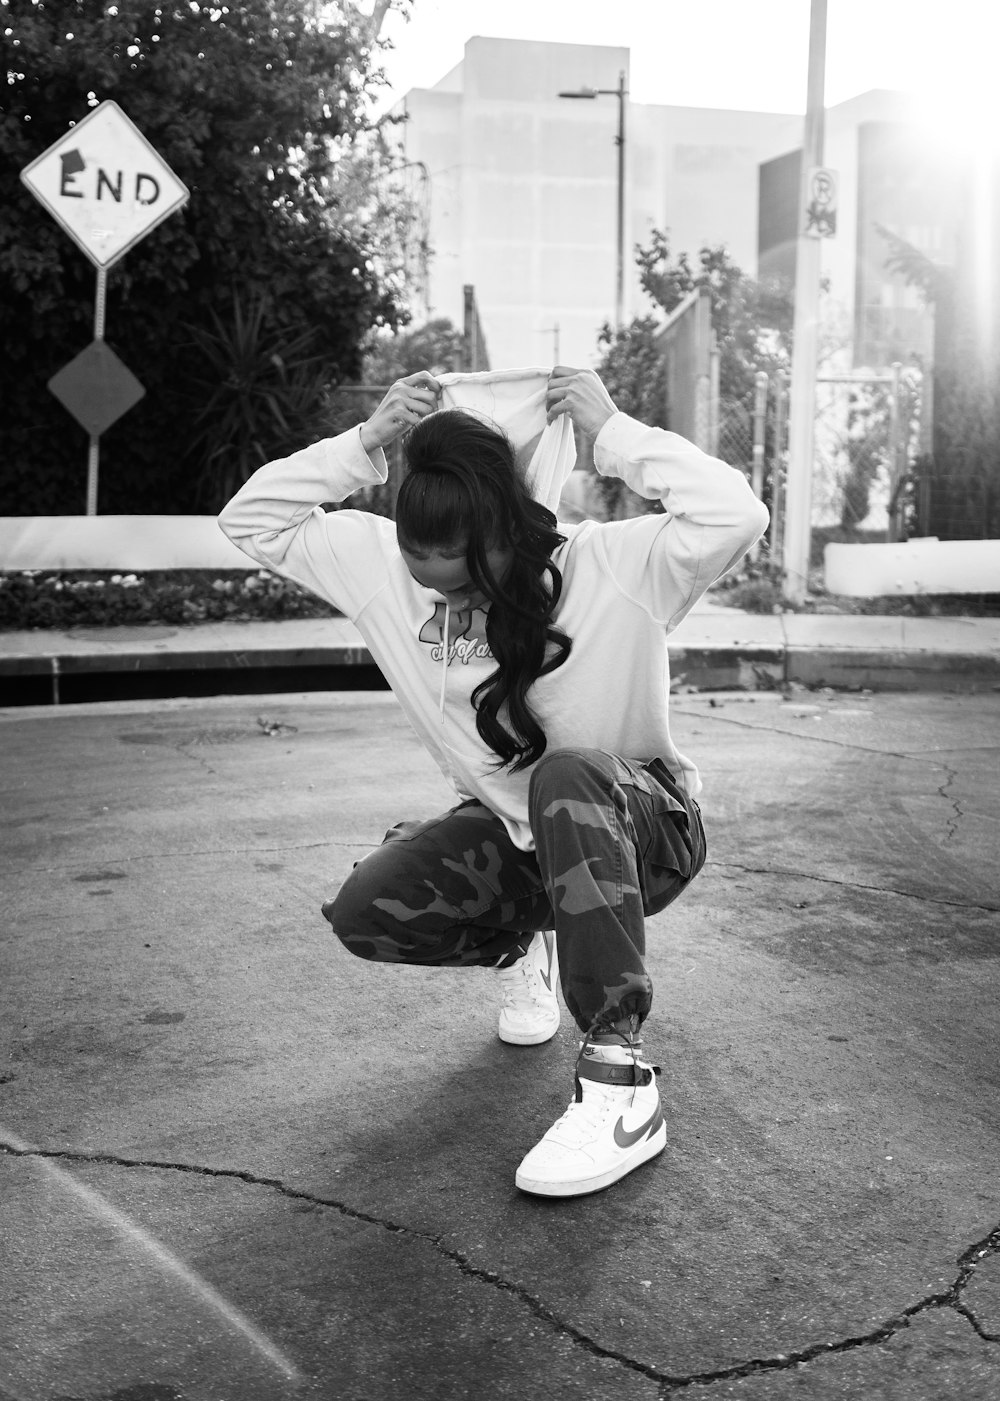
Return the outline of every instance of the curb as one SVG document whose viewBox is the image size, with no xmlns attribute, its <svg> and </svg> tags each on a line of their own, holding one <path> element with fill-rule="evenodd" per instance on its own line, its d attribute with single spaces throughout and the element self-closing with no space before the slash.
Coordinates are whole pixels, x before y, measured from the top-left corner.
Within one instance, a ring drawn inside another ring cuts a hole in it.
<svg viewBox="0 0 1000 1401">
<path fill-rule="evenodd" d="M 83 702 L 296 691 L 386 689 L 386 683 L 367 649 L 361 646 L 337 645 L 320 647 L 173 648 L 162 653 L 124 648 L 99 653 L 61 652 L 0 657 L 0 707 L 31 705 L 65 705 Z"/>
<path fill-rule="evenodd" d="M 0 654 L 0 705 L 69 704 L 79 701 L 285 691 L 384 689 L 386 685 L 367 647 L 347 644 L 186 647 L 180 644 L 160 652 L 124 643 L 98 651 L 60 650 Z M 964 692 L 1000 689 L 1000 654 L 993 652 L 938 652 L 926 649 L 822 647 L 789 644 L 757 645 L 753 643 L 670 648 L 672 691 L 775 691 L 795 684 L 810 689 Z"/>
<path fill-rule="evenodd" d="M 910 650 L 873 650 L 838 648 L 811 649 L 789 646 L 786 651 L 786 680 L 813 689 L 824 687 L 843 690 L 908 691 L 958 693 L 1000 689 L 1000 656 L 995 653 L 953 652 L 942 653 Z"/>
<path fill-rule="evenodd" d="M 671 648 L 672 689 L 761 691 L 779 690 L 794 684 L 810 689 L 935 692 L 972 692 L 1000 688 L 1000 655 L 990 652 L 934 652 L 923 649 L 886 649 L 784 645 L 764 647 Z"/>
<path fill-rule="evenodd" d="M 147 672 L 228 671 L 268 668 L 337 668 L 375 665 L 365 646 L 335 645 L 326 646 L 273 646 L 205 648 L 173 648 L 169 651 L 131 650 L 126 646 L 100 652 L 58 651 L 24 654 L 0 655 L 0 678 L 69 676 Z"/>
</svg>

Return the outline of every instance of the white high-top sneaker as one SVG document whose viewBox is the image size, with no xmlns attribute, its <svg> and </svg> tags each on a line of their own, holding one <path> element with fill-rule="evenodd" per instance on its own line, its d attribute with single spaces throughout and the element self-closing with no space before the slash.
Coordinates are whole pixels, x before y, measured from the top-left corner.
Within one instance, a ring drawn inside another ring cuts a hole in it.
<svg viewBox="0 0 1000 1401">
<path fill-rule="evenodd" d="M 519 1045 L 535 1045 L 550 1040 L 555 1034 L 560 1024 L 560 1012 L 557 999 L 558 969 L 555 935 L 550 930 L 535 934 L 525 955 L 509 968 L 497 970 L 501 981 L 503 1002 L 499 1016 L 499 1037 L 503 1042 Z"/>
<path fill-rule="evenodd" d="M 666 1131 L 655 1079 L 656 1069 L 627 1046 L 585 1044 L 577 1065 L 576 1093 L 567 1110 L 520 1163 L 515 1179 L 517 1187 L 528 1193 L 559 1197 L 581 1195 L 603 1189 L 659 1154 L 666 1147 Z"/>
</svg>

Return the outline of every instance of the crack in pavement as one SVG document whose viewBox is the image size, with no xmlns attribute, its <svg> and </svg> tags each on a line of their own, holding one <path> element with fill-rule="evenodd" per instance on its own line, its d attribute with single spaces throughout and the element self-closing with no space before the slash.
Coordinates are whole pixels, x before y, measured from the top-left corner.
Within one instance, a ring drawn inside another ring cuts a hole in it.
<svg viewBox="0 0 1000 1401">
<path fill-rule="evenodd" d="M 966 1320 L 983 1341 L 1000 1344 L 1000 1337 L 985 1330 L 961 1297 L 982 1260 L 989 1255 L 1000 1255 L 1000 1224 L 960 1254 L 957 1273 L 950 1287 L 920 1299 L 868 1333 L 768 1357 L 752 1358 L 729 1367 L 674 1375 L 603 1344 L 557 1314 L 523 1287 L 490 1270 L 474 1265 L 466 1254 L 445 1245 L 440 1237 L 389 1218 L 369 1213 L 340 1201 L 286 1185 L 281 1179 L 261 1177 L 244 1170 L 211 1168 L 188 1163 L 124 1158 L 119 1156 L 20 1147 L 0 1138 L 0 1153 L 19 1158 L 37 1158 L 91 1165 L 176 1172 L 239 1181 L 251 1186 L 268 1188 L 287 1198 L 336 1211 L 343 1217 L 424 1242 L 465 1276 L 513 1296 L 534 1316 L 593 1356 L 612 1361 L 659 1384 L 658 1397 L 662 1400 L 678 1390 L 775 1371 L 795 1369 L 820 1357 L 879 1345 L 909 1326 L 911 1319 L 931 1310 L 948 1307 Z"/>
<path fill-rule="evenodd" d="M 674 705 L 677 712 L 689 717 L 733 725 L 743 729 L 773 734 L 785 738 L 794 738 L 855 751 L 862 754 L 873 754 L 944 767 L 947 774 L 956 776 L 943 759 L 936 759 L 933 753 L 922 751 L 897 751 L 879 746 L 867 745 L 804 730 L 800 731 L 768 724 L 756 724 L 732 715 L 722 715 L 703 709 L 683 709 L 678 705 Z M 979 753 L 996 754 L 996 745 L 976 745 L 959 751 L 963 753 Z M 832 708 L 828 713 L 835 718 L 837 711 Z M 952 780 L 950 776 L 945 786 Z"/>
<path fill-rule="evenodd" d="M 770 866 L 758 867 L 732 861 L 720 861 L 708 859 L 705 863 L 706 867 L 735 870 L 750 874 L 790 879 L 801 879 L 848 889 L 897 896 L 923 904 L 937 905 L 966 910 L 989 913 L 1000 913 L 1000 905 L 966 901 L 913 892 L 881 884 L 877 885 L 804 871 L 779 868 Z"/>
<path fill-rule="evenodd" d="M 48 875 L 81 868 L 86 870 L 99 861 L 108 866 L 121 866 L 140 862 L 222 856 L 252 856 L 335 848 L 350 849 L 354 848 L 371 849 L 379 844 L 379 838 L 368 841 L 347 841 L 329 840 L 295 843 L 264 847 L 242 846 L 234 848 L 224 848 L 155 852 L 142 852 L 129 855 L 103 858 L 99 857 L 41 867 L 27 866 L 20 868 L 19 875 Z"/>
<path fill-rule="evenodd" d="M 677 713 L 714 722 L 733 725 L 739 728 L 778 735 L 784 738 L 794 738 L 856 751 L 863 754 L 874 754 L 908 760 L 920 760 L 926 764 L 929 756 L 923 753 L 917 754 L 891 750 L 882 747 L 860 744 L 810 731 L 799 731 L 768 724 L 757 724 L 732 716 L 722 715 L 700 708 L 696 710 L 686 710 L 678 706 L 673 706 Z"/>
<path fill-rule="evenodd" d="M 950 795 L 948 789 L 958 780 L 958 771 L 945 764 L 944 768 L 946 776 L 945 780 L 937 790 L 940 796 L 950 805 L 954 816 L 948 819 L 944 841 L 949 843 L 958 833 L 960 820 L 964 817 L 964 813 L 959 799 Z"/>
<path fill-rule="evenodd" d="M 168 737 L 164 746 L 182 757 L 198 764 L 210 775 L 230 784 L 239 783 L 238 777 L 215 768 L 198 748 L 202 745 L 204 732 L 197 735 L 181 735 L 177 737 Z M 277 722 L 267 721 L 257 716 L 257 730 L 248 729 L 243 738 L 256 737 L 263 733 L 265 736 L 286 738 L 288 735 L 297 733 L 297 728 L 293 726 L 284 726 Z M 277 728 L 267 728 L 276 724 Z"/>
<path fill-rule="evenodd" d="M 237 781 L 232 776 L 222 773 L 213 767 L 203 755 L 192 751 L 191 742 L 182 742 L 180 743 L 170 743 L 166 747 L 171 749 L 181 757 L 189 760 L 200 766 L 205 772 L 214 778 L 219 778 L 231 784 Z"/>
</svg>

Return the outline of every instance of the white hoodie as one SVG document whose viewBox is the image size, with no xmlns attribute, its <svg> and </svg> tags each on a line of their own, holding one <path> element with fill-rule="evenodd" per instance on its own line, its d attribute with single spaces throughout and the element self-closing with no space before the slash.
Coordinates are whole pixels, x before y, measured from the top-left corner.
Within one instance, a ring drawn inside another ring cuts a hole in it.
<svg viewBox="0 0 1000 1401">
<path fill-rule="evenodd" d="M 573 640 L 571 655 L 559 668 L 534 682 L 527 699 L 547 738 L 547 749 L 593 748 L 645 761 L 659 756 L 692 798 L 701 790 L 697 769 L 673 744 L 668 727 L 669 669 L 666 638 L 708 587 L 733 566 L 761 535 L 769 517 L 742 474 L 677 436 L 616 413 L 603 427 L 595 443 L 595 464 L 600 474 L 620 478 L 641 496 L 662 501 L 665 513 L 606 523 L 559 524 L 566 541 L 552 556 L 563 577 L 563 591 L 552 623 Z M 295 580 L 335 606 L 356 625 L 414 728 L 461 798 L 476 797 L 501 818 L 517 847 L 532 850 L 527 798 L 531 768 L 512 775 L 479 737 L 470 694 L 496 667 L 485 640 L 485 611 L 450 612 L 441 596 L 415 582 L 400 555 L 392 520 L 354 509 L 325 512 L 318 503 L 345 500 L 353 491 L 387 481 L 387 465 L 380 449 L 369 459 L 356 428 L 260 468 L 219 515 L 221 528 L 234 543 L 261 564 Z M 544 402 L 546 370 L 440 376 L 444 406 L 461 405 L 507 430 L 534 495 L 553 509 L 575 459 L 571 424 L 565 415 L 546 427 Z"/>
</svg>

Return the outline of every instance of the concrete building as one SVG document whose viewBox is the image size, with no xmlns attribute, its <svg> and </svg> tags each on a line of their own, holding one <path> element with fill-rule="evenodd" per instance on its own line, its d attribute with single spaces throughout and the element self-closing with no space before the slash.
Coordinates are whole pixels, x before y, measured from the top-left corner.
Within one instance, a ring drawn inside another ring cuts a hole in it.
<svg viewBox="0 0 1000 1401">
<path fill-rule="evenodd" d="M 464 60 L 432 89 L 412 90 L 394 112 L 400 159 L 426 172 L 430 253 L 426 311 L 462 324 L 464 285 L 472 284 L 492 365 L 595 362 L 601 325 L 614 321 L 616 306 L 619 82 L 628 88 L 629 50 L 621 48 L 474 37 L 466 43 Z M 655 228 L 668 231 L 671 248 L 695 259 L 700 246 L 722 244 L 748 273 L 793 273 L 802 115 L 633 104 L 625 98 L 624 321 L 653 309 L 639 286 L 633 251 Z M 883 363 L 929 350 L 931 332 L 915 292 L 884 267 L 888 246 L 876 227 L 882 222 L 935 257 L 947 253 L 946 170 L 929 179 L 912 107 L 899 93 L 872 92 L 827 111 L 825 163 L 839 173 L 838 233 L 822 246 L 827 314 L 837 325 L 846 363 Z M 559 93 L 587 88 L 608 90 L 593 101 L 570 101 Z"/>
<path fill-rule="evenodd" d="M 473 284 L 493 365 L 562 361 L 587 364 L 596 359 L 598 329 L 615 316 L 618 98 L 606 95 L 590 102 L 561 99 L 558 92 L 590 87 L 616 89 L 622 72 L 628 85 L 629 51 L 621 48 L 476 38 L 466 44 L 464 61 L 432 88 L 412 90 L 393 114 L 405 118 L 396 129 L 401 160 L 422 164 L 428 173 L 430 258 L 427 310 L 462 324 L 462 285 Z M 703 242 L 727 242 L 735 259 L 752 272 L 756 267 L 758 167 L 797 140 L 802 120 L 785 115 L 627 104 L 625 203 L 625 319 L 649 310 L 634 267 L 633 246 L 648 241 L 651 228 L 669 228 L 673 247 L 696 252 Z"/>
<path fill-rule="evenodd" d="M 838 173 L 837 236 L 824 241 L 821 267 L 828 286 L 825 311 L 828 349 L 841 340 L 841 368 L 865 366 L 878 369 L 898 362 L 929 361 L 933 348 L 933 320 L 916 289 L 886 263 L 892 249 L 887 234 L 892 233 L 943 266 L 954 262 L 964 164 L 929 132 L 925 116 L 913 98 L 898 92 L 872 91 L 835 106 L 825 113 L 825 165 Z M 763 164 L 760 173 L 758 274 L 794 280 L 799 193 L 800 150 L 796 147 Z"/>
</svg>

